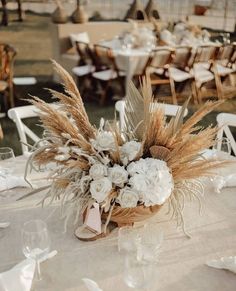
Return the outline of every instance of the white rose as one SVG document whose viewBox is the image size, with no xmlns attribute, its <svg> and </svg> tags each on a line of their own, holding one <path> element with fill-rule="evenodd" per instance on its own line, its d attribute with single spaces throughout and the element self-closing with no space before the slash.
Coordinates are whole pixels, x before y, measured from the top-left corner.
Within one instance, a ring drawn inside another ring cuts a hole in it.
<svg viewBox="0 0 236 291">
<path fill-rule="evenodd" d="M 92 139 L 91 142 L 95 149 L 96 149 L 99 151 L 104 151 L 115 150 L 115 142 L 114 137 L 111 132 L 105 131 L 98 133 L 95 139 Z"/>
<path fill-rule="evenodd" d="M 112 182 L 113 183 L 118 186 L 120 187 L 124 187 L 124 182 L 125 184 L 128 180 L 128 172 L 122 166 L 118 165 L 114 165 L 113 167 L 108 169 L 109 177 Z"/>
<path fill-rule="evenodd" d="M 133 161 L 139 152 L 141 148 L 141 142 L 131 141 L 126 143 L 120 147 L 120 150 L 121 160 L 124 165 L 127 165 L 129 161 Z"/>
<path fill-rule="evenodd" d="M 89 174 L 92 179 L 96 180 L 102 178 L 107 175 L 107 167 L 99 163 L 95 163 L 97 164 L 92 165 L 89 171 Z"/>
<path fill-rule="evenodd" d="M 121 189 L 118 197 L 117 198 L 118 201 L 122 208 L 129 208 L 136 207 L 139 199 L 139 196 L 137 192 L 134 192 L 136 191 L 130 188 L 126 187 L 122 189 Z"/>
<path fill-rule="evenodd" d="M 106 177 L 95 180 L 90 183 L 90 191 L 93 198 L 99 203 L 103 202 L 106 198 L 110 192 L 112 188 L 112 184 L 110 180 Z"/>
</svg>

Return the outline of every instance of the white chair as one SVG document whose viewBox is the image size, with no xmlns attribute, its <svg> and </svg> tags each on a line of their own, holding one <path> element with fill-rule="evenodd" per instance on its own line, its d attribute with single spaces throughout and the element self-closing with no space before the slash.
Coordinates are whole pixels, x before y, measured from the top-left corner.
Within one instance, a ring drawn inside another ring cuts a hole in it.
<svg viewBox="0 0 236 291">
<path fill-rule="evenodd" d="M 225 113 L 221 113 L 217 115 L 217 122 L 219 129 L 218 133 L 217 134 L 217 150 L 221 150 L 222 142 L 223 135 L 225 134 L 226 138 L 228 139 L 231 146 L 231 148 L 234 154 L 236 155 L 236 143 L 235 139 L 232 134 L 230 130 L 229 126 L 234 127 L 236 127 L 236 114 Z"/>
<path fill-rule="evenodd" d="M 124 100 L 120 100 L 115 103 L 115 109 L 119 114 L 120 127 L 122 131 L 125 127 L 125 102 Z M 160 106 L 164 108 L 165 115 L 171 117 L 176 116 L 177 112 L 181 109 L 181 106 L 169 104 L 159 103 L 155 103 L 156 106 L 154 106 L 154 110 L 155 108 L 155 107 Z M 186 109 L 184 115 L 185 117 L 188 113 L 188 109 Z"/>
<path fill-rule="evenodd" d="M 27 154 L 29 151 L 29 147 L 25 144 L 27 144 L 27 135 L 35 143 L 39 141 L 40 139 L 32 130 L 23 123 L 22 119 L 30 118 L 39 116 L 38 115 L 38 109 L 33 105 L 27 105 L 29 106 L 24 106 L 12 108 L 13 109 L 8 110 L 8 117 L 13 120 L 16 124 L 16 125 L 20 139 L 23 154 Z"/>
</svg>

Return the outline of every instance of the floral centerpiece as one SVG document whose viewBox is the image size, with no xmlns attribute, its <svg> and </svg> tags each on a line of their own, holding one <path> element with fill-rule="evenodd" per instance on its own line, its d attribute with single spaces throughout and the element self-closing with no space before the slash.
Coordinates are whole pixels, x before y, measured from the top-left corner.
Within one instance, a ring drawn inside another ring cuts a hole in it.
<svg viewBox="0 0 236 291">
<path fill-rule="evenodd" d="M 61 199 L 64 213 L 67 218 L 74 213 L 76 225 L 83 214 L 84 224 L 77 235 L 83 239 L 93 239 L 106 234 L 108 224 L 111 220 L 119 225 L 129 224 L 143 220 L 157 212 L 164 203 L 168 203 L 178 221 L 182 222 L 182 207 L 186 196 L 197 197 L 203 190 L 198 178 L 210 174 L 210 170 L 218 166 L 220 162 L 201 158 L 201 152 L 215 143 L 216 128 L 212 127 L 201 129 L 196 125 L 204 115 L 220 104 L 217 102 L 207 102 L 184 123 L 183 119 L 187 104 L 183 105 L 177 115 L 168 122 L 165 117 L 163 107 L 156 105 L 153 100 L 151 86 L 149 80 L 143 79 L 141 92 L 131 83 L 125 103 L 125 128 L 121 130 L 116 122 L 111 125 L 102 119 L 98 129 L 90 123 L 77 87 L 69 74 L 55 62 L 54 65 L 64 82 L 65 92 L 61 93 L 49 89 L 54 98 L 58 99 L 58 105 L 47 104 L 35 96 L 32 102 L 40 111 L 40 116 L 45 132 L 43 142 L 33 153 L 29 161 L 33 167 L 47 164 L 53 162 L 57 165 L 50 177 L 51 181 L 46 198 L 50 198 L 50 201 Z M 93 233 L 82 235 L 85 230 Z"/>
</svg>

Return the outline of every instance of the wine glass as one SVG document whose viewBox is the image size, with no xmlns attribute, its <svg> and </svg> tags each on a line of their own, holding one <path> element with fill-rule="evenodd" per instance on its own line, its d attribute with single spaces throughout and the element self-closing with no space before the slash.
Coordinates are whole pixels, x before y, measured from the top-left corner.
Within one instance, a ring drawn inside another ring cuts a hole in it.
<svg viewBox="0 0 236 291">
<path fill-rule="evenodd" d="M 125 255 L 124 266 L 124 274 L 123 276 L 125 284 L 129 287 L 134 289 L 143 290 L 150 290 L 150 286 L 152 281 L 153 281 L 154 275 L 154 264 L 151 263 L 142 259 L 141 260 L 135 251 L 134 252 L 130 252 Z"/>
<path fill-rule="evenodd" d="M 228 155 L 231 155 L 231 144 L 229 139 L 225 137 L 222 137 L 220 141 L 221 141 L 220 146 L 217 142 L 214 146 L 213 149 L 215 150 L 215 154 L 217 158 L 221 156 L 220 155 L 224 154 L 224 153 Z"/>
<path fill-rule="evenodd" d="M 38 281 L 41 280 L 40 262 L 40 258 L 41 258 L 46 254 L 49 252 L 50 246 L 50 240 L 48 232 L 46 223 L 44 221 L 40 220 L 32 220 L 25 223 L 24 223 L 22 231 L 22 246 L 23 254 L 28 258 L 35 260 L 36 264 L 36 277 Z"/>
<path fill-rule="evenodd" d="M 12 149 L 9 147 L 1 147 L 0 150 L 0 161 L 6 160 L 11 158 L 15 158 L 14 152 L 13 149 Z"/>
<path fill-rule="evenodd" d="M 4 168 L 0 166 L 0 175 L 2 176 L 6 176 L 6 175 L 11 173 L 13 169 L 11 169 L 13 165 L 11 163 L 15 160 L 13 160 L 15 157 L 13 149 L 12 149 L 9 147 L 0 147 L 0 162 L 2 161 L 6 161 L 7 159 L 7 162 L 4 162 L 5 167 Z"/>
</svg>

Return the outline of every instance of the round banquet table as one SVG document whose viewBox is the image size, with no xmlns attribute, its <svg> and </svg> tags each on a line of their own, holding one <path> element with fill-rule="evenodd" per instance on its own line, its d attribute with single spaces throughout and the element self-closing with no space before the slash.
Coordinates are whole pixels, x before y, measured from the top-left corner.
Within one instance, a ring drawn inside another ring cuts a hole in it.
<svg viewBox="0 0 236 291">
<path fill-rule="evenodd" d="M 94 242 L 81 242 L 73 234 L 74 227 L 72 222 L 65 232 L 64 222 L 60 217 L 60 203 L 42 208 L 38 203 L 42 197 L 43 193 L 19 201 L 15 200 L 30 191 L 26 188 L 16 188 L 12 190 L 0 193 L 0 221 L 11 221 L 10 227 L 0 230 L 0 272 L 6 271 L 24 259 L 22 252 L 20 238 L 23 223 L 32 219 L 44 219 L 47 223 L 51 239 L 51 250 L 55 249 L 59 252 L 55 257 L 42 263 L 42 274 L 44 282 L 42 290 L 61 291 L 86 290 L 81 280 L 85 277 L 95 280 L 103 291 L 120 291 L 131 290 L 123 283 L 123 272 L 124 258 L 117 250 L 117 230 L 113 231 L 108 237 Z M 175 290 L 188 291 L 236 291 L 236 275 L 228 271 L 210 268 L 205 265 L 207 260 L 219 258 L 223 256 L 236 256 L 236 188 L 224 188 L 220 194 L 215 193 L 211 185 L 206 184 L 203 202 L 203 212 L 200 216 L 197 201 L 186 201 L 184 215 L 186 228 L 191 235 L 191 239 L 187 238 L 181 229 L 176 229 L 176 221 L 172 220 L 166 213 L 167 207 L 163 206 L 160 212 L 152 219 L 152 223 L 159 223 L 164 230 L 164 239 L 159 261 L 155 266 L 155 274 L 150 291 L 171 291 Z M 24 173 L 25 158 L 19 156 L 15 161 L 14 172 L 19 175 Z M 32 172 L 31 176 L 35 184 L 41 185 L 45 182 L 34 179 L 41 175 Z M 2 161 L 0 166 L 5 166 Z"/>
</svg>

